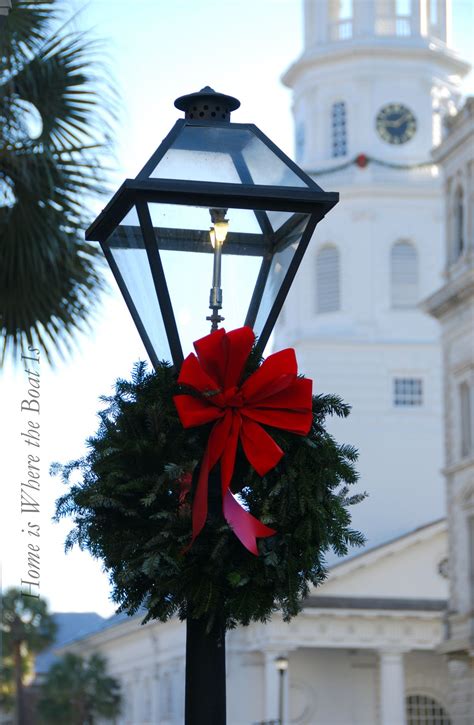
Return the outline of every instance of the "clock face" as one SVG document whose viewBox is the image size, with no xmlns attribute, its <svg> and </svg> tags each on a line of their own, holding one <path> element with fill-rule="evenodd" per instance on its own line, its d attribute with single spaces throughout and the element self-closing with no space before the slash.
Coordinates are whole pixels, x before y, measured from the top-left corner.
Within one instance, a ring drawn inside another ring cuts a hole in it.
<svg viewBox="0 0 474 725">
<path fill-rule="evenodd" d="M 376 117 L 376 129 L 382 139 L 387 142 L 393 144 L 401 144 L 410 140 L 416 132 L 417 126 L 416 118 L 410 109 L 401 104 L 392 103 L 382 107 Z"/>
</svg>

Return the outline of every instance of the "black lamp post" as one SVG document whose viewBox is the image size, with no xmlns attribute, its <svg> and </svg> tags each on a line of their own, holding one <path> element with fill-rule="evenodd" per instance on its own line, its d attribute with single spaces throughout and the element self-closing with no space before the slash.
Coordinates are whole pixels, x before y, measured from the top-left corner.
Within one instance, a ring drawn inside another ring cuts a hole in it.
<svg viewBox="0 0 474 725">
<path fill-rule="evenodd" d="M 284 721 L 284 680 L 288 667 L 288 660 L 285 656 L 280 656 L 276 658 L 275 663 L 277 670 L 279 674 L 279 690 L 278 713 L 278 721 L 279 725 L 283 725 Z"/>
<path fill-rule="evenodd" d="M 135 179 L 127 179 L 86 232 L 87 240 L 99 241 L 154 366 L 162 359 L 171 360 L 178 370 L 183 360 L 182 335 L 175 318 L 176 307 L 187 294 L 195 309 L 203 309 L 202 319 L 207 329 L 195 330 L 194 340 L 209 332 L 206 319 L 214 330 L 223 319 L 221 311 L 226 311 L 226 295 L 234 286 L 235 296 L 247 311 L 240 323 L 251 326 L 258 337 L 258 349 L 263 351 L 316 226 L 338 200 L 338 194 L 325 192 L 254 125 L 230 122 L 230 113 L 240 106 L 238 99 L 206 89 L 178 98 L 174 105 L 185 112 L 185 117 L 177 122 Z M 201 621 L 188 617 L 187 629 L 186 690 L 186 725 L 225 725 L 225 630 L 220 624 L 213 632 L 206 632 Z M 243 299 L 242 270 L 235 274 L 229 262 L 232 256 L 249 262 L 249 268 L 255 269 L 255 285 L 247 300 Z M 191 289 L 183 290 L 182 276 L 186 267 L 192 270 Z M 209 512 L 220 510 L 219 503 L 213 505 L 213 481 L 211 476 Z M 204 311 L 210 285 L 209 314 L 206 318 Z"/>
</svg>

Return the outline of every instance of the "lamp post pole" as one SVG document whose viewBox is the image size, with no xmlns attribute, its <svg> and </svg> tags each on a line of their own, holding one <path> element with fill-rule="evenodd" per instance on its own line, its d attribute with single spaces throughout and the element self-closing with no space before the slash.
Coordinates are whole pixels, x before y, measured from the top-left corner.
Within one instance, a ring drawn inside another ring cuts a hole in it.
<svg viewBox="0 0 474 725">
<path fill-rule="evenodd" d="M 278 712 L 278 725 L 284 725 L 284 680 L 288 667 L 288 659 L 283 656 L 279 656 L 275 661 L 276 667 L 279 673 L 279 689 Z"/>
<path fill-rule="evenodd" d="M 225 622 L 222 613 L 216 613 L 212 628 L 208 632 L 205 618 L 192 618 L 190 609 L 193 603 L 189 602 L 186 623 L 185 725 L 226 725 L 226 673 L 225 650 Z M 208 505 L 208 512 L 211 517 L 221 516 L 221 505 L 220 470 L 218 468 L 209 474 Z M 193 475 L 195 485 L 199 473 L 197 468 Z"/>
</svg>

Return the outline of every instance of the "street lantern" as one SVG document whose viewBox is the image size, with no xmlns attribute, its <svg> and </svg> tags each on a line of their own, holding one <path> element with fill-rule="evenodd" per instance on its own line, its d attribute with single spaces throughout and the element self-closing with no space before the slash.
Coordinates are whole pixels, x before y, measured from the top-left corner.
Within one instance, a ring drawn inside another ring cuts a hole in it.
<svg viewBox="0 0 474 725">
<path fill-rule="evenodd" d="M 162 359 L 171 360 L 178 369 L 183 359 L 183 333 L 175 316 L 186 296 L 195 313 L 202 305 L 201 324 L 193 320 L 193 340 L 215 328 L 236 307 L 246 310 L 235 326 L 250 325 L 257 336 L 259 352 L 263 352 L 295 275 L 317 224 L 338 201 L 338 193 L 326 193 L 253 124 L 230 122 L 230 113 L 241 105 L 238 100 L 206 87 L 199 92 L 177 98 L 175 106 L 184 111 L 185 117 L 177 122 L 135 179 L 127 179 L 87 231 L 86 239 L 100 243 L 154 366 Z M 208 296 L 211 315 L 204 314 Z M 249 289 L 249 278 L 254 274 L 254 283 Z"/>
<path fill-rule="evenodd" d="M 326 193 L 253 124 L 231 123 L 230 114 L 240 106 L 239 100 L 208 88 L 176 99 L 175 106 L 184 113 L 134 180 L 127 179 L 86 232 L 86 240 L 99 241 L 154 367 L 162 360 L 172 361 L 177 370 L 182 365 L 185 334 L 180 312 L 183 302 L 192 308 L 192 341 L 206 335 L 239 309 L 246 312 L 230 327 L 250 326 L 258 337 L 257 348 L 262 354 L 318 221 L 338 202 L 338 193 Z M 186 674 L 186 725 L 225 725 L 225 629 L 216 613 L 214 630 L 208 631 L 202 621 L 187 617 Z M 209 479 L 209 511 L 218 506 L 220 479 L 213 470 Z"/>
</svg>

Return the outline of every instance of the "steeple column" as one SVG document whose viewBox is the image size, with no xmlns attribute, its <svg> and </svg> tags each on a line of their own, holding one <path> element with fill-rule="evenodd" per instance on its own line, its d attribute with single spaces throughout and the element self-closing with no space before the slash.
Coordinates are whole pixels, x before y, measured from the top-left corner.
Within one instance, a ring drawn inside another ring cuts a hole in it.
<svg viewBox="0 0 474 725">
<path fill-rule="evenodd" d="M 304 32 L 305 46 L 307 49 L 316 45 L 325 44 L 329 39 L 328 31 L 329 23 L 329 0 L 319 0 L 317 4 L 314 0 L 304 0 Z"/>
<path fill-rule="evenodd" d="M 375 32 L 375 3 L 364 0 L 354 0 L 353 13 L 353 20 L 354 36 L 373 36 Z"/>
<path fill-rule="evenodd" d="M 435 33 L 439 39 L 450 45 L 451 39 L 448 35 L 448 17 L 451 18 L 451 13 L 447 13 L 447 7 L 448 3 L 447 0 L 437 0 L 437 23 L 436 25 L 437 33 Z"/>
<path fill-rule="evenodd" d="M 428 36 L 428 0 L 412 0 L 411 11 L 411 35 L 417 35 Z"/>
</svg>

